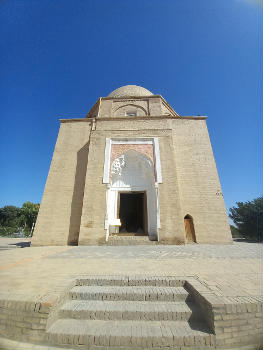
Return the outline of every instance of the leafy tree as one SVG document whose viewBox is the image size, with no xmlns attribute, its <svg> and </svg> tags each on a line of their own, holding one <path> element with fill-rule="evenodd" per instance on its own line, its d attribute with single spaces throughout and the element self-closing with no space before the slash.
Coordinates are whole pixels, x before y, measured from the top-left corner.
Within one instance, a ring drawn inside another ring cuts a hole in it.
<svg viewBox="0 0 263 350">
<path fill-rule="evenodd" d="M 1 208 L 0 209 L 0 235 L 9 235 L 14 233 L 20 231 L 20 217 L 21 213 L 20 208 L 13 206 L 5 206 Z"/>
<path fill-rule="evenodd" d="M 5 206 L 0 209 L 0 235 L 11 235 L 16 232 L 23 230 L 25 234 L 31 234 L 32 227 L 36 220 L 39 209 L 39 204 L 35 204 L 31 202 L 25 202 L 21 208 L 13 206 Z"/>
<path fill-rule="evenodd" d="M 232 225 L 230 225 L 230 227 L 231 233 L 233 238 L 241 238 L 242 236 L 238 229 L 236 229 L 238 228 Z"/>
<path fill-rule="evenodd" d="M 21 210 L 21 223 L 23 223 L 25 232 L 28 233 L 30 233 L 33 225 L 35 222 L 37 218 L 38 213 L 40 204 L 36 204 L 31 202 L 26 202 L 22 205 Z"/>
<path fill-rule="evenodd" d="M 249 239 L 260 241 L 263 241 L 263 197 L 259 197 L 252 201 L 242 202 L 236 202 L 237 206 L 230 208 L 230 212 L 229 216 L 237 226 L 237 228 L 241 235 Z"/>
<path fill-rule="evenodd" d="M 20 213 L 20 208 L 13 206 L 5 206 L 1 208 L 0 209 L 0 225 L 3 226 L 8 226 L 12 227 L 17 225 L 19 221 Z"/>
</svg>

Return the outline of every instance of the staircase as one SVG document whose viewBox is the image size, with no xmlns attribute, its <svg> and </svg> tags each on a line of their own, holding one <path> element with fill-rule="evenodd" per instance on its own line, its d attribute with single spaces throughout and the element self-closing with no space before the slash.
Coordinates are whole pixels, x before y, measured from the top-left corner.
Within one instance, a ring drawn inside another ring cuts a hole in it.
<svg viewBox="0 0 263 350">
<path fill-rule="evenodd" d="M 68 346 L 79 348 L 82 344 L 85 349 L 151 349 L 175 349 L 179 347 L 180 349 L 199 346 L 210 347 L 213 343 L 214 335 L 210 333 L 202 319 L 202 315 L 197 305 L 191 301 L 191 297 L 183 286 L 185 282 L 179 279 L 164 277 L 100 277 L 96 276 L 77 280 L 76 285 L 69 291 L 69 298 L 58 310 L 56 319 L 47 330 L 47 339 L 50 344 Z"/>
<path fill-rule="evenodd" d="M 138 235 L 110 235 L 107 242 L 105 243 L 108 245 L 153 245 L 158 244 L 158 241 L 150 241 L 148 236 Z"/>
</svg>

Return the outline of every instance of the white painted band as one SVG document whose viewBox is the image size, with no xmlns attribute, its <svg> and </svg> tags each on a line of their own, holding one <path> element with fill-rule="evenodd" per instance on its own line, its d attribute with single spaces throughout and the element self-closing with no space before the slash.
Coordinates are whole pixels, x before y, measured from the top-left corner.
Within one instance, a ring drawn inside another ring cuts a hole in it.
<svg viewBox="0 0 263 350">
<path fill-rule="evenodd" d="M 104 168 L 103 183 L 109 183 L 110 171 L 110 162 L 111 144 L 111 140 L 110 138 L 106 138 L 105 154 L 104 163 Z"/>
<path fill-rule="evenodd" d="M 156 177 L 157 183 L 162 183 L 162 176 L 161 167 L 160 156 L 159 145 L 159 141 L 157 137 L 155 137 L 154 140 L 154 151 L 155 161 L 156 173 Z"/>
</svg>

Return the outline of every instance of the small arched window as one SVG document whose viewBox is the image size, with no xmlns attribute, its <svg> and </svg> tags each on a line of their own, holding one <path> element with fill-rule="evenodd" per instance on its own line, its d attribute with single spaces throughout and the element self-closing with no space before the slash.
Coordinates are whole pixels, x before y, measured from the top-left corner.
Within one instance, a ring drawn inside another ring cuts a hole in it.
<svg viewBox="0 0 263 350">
<path fill-rule="evenodd" d="M 128 116 L 137 116 L 137 111 L 135 110 L 133 111 L 126 111 L 125 115 Z"/>
<path fill-rule="evenodd" d="M 196 239 L 194 226 L 193 217 L 188 214 L 184 217 L 184 221 L 186 236 L 186 243 L 196 243 Z"/>
</svg>

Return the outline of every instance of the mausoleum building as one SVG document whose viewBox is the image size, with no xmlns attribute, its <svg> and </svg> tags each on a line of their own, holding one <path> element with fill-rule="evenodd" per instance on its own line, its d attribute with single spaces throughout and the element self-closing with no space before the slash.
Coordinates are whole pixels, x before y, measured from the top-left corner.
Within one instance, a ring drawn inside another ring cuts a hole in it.
<svg viewBox="0 0 263 350">
<path fill-rule="evenodd" d="M 115 90 L 106 97 L 99 98 L 85 118 L 77 119 L 62 119 L 58 136 L 31 245 L 93 245 L 104 244 L 115 236 L 127 237 L 131 236 L 148 237 L 149 241 L 156 241 L 165 244 L 204 243 L 232 243 L 231 235 L 221 188 L 207 128 L 205 116 L 179 116 L 161 95 L 155 95 L 143 87 L 128 85 Z"/>
</svg>

